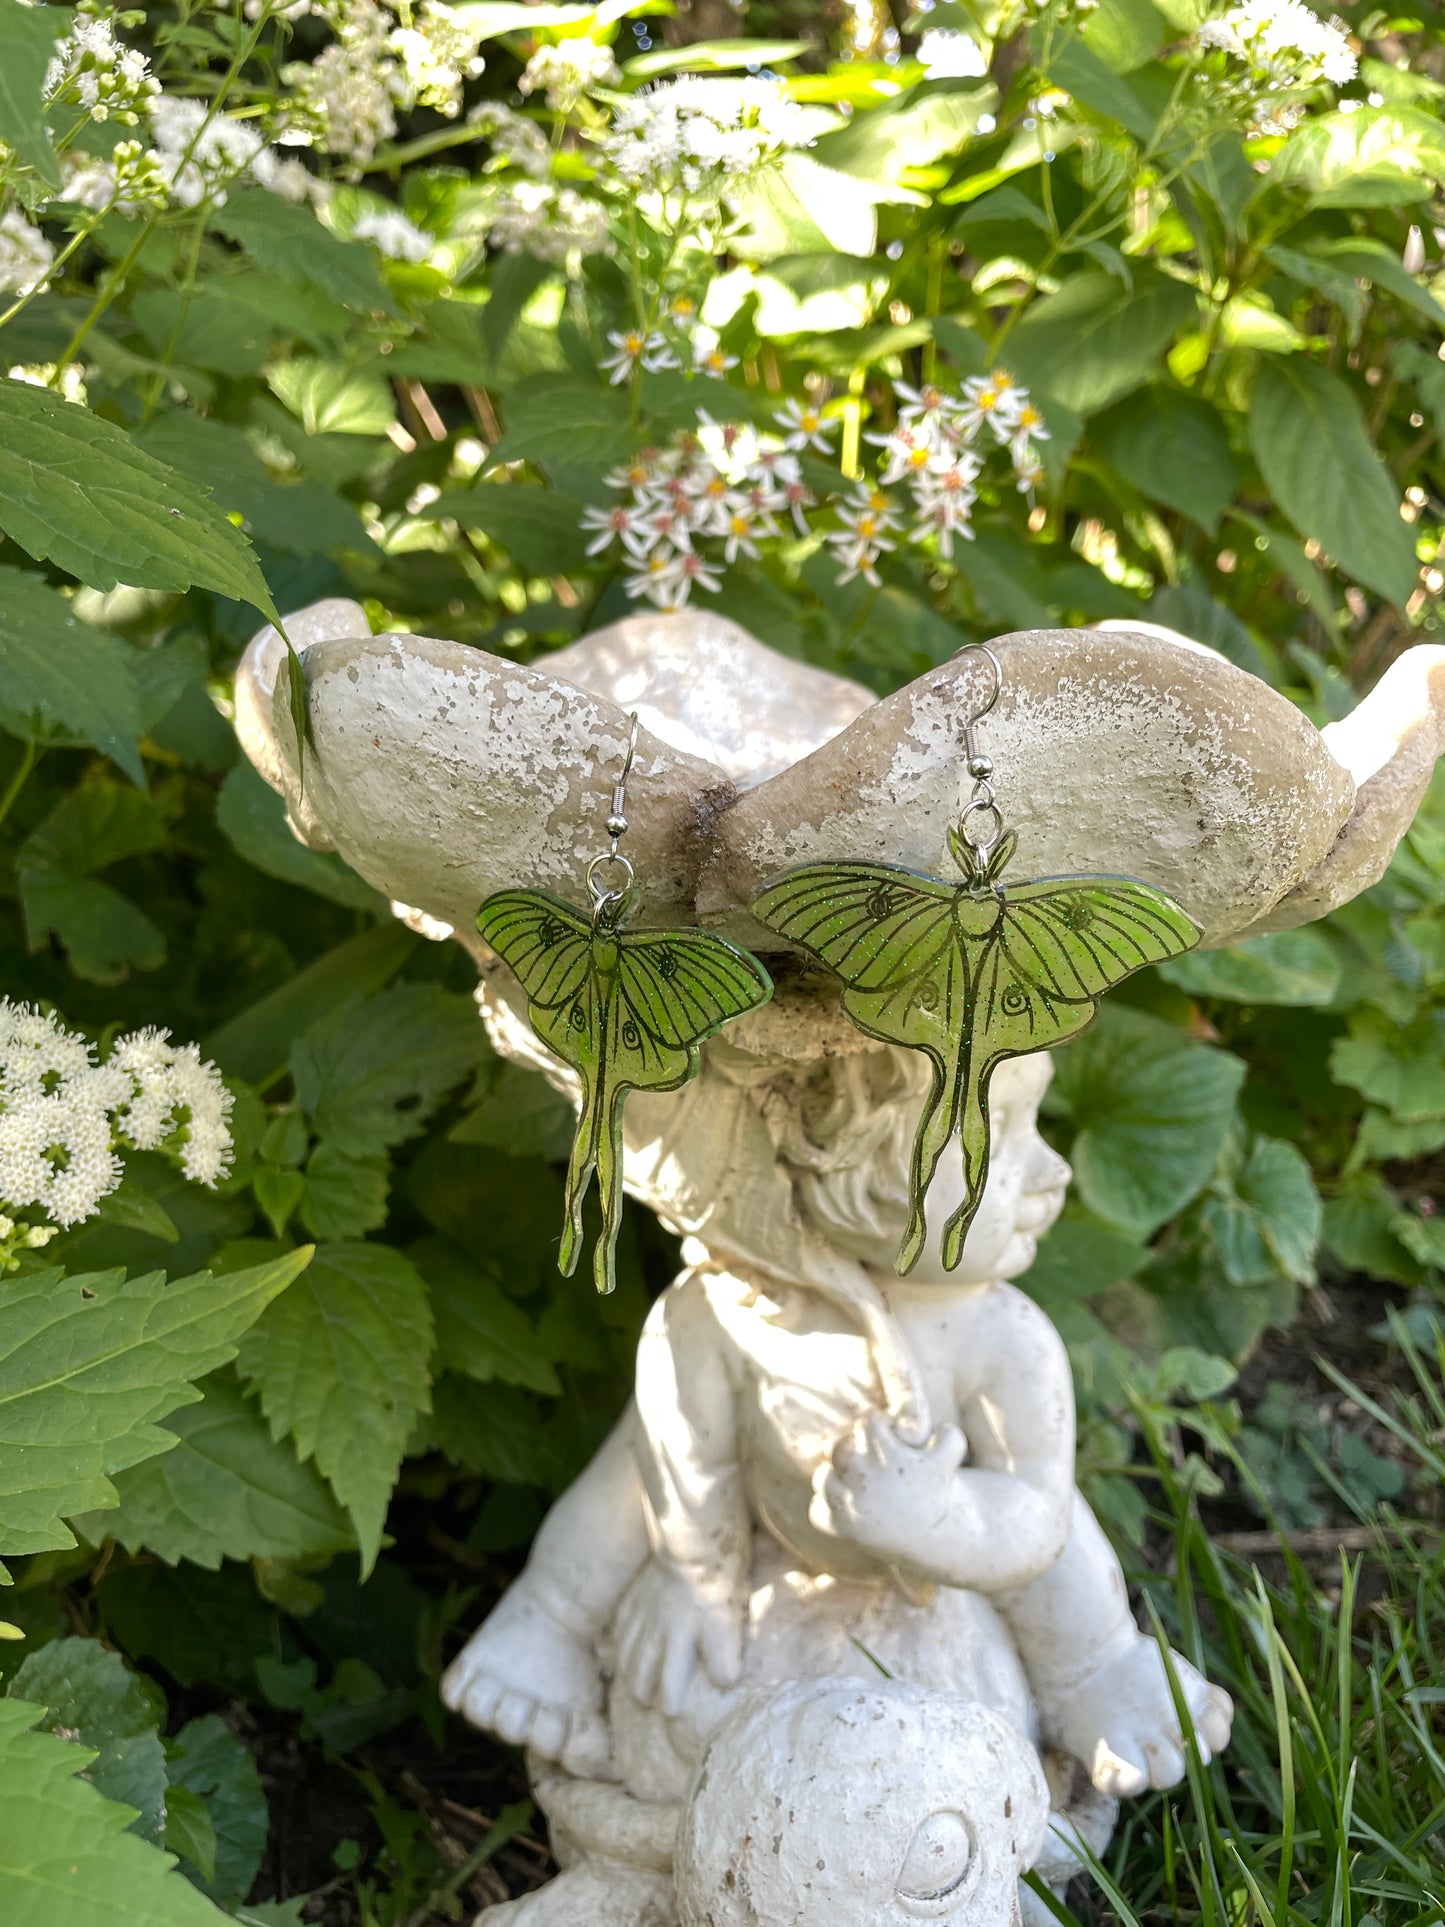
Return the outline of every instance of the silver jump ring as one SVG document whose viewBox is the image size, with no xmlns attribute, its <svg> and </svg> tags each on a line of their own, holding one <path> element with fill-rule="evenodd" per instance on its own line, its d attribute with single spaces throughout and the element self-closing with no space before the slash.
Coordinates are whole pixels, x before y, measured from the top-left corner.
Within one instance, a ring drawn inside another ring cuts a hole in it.
<svg viewBox="0 0 1445 1927">
<path fill-rule="evenodd" d="M 587 886 L 593 901 L 594 913 L 613 903 L 621 902 L 633 885 L 635 874 L 633 866 L 628 858 L 615 851 L 607 851 L 596 857 L 589 863 L 586 874 Z M 600 882 L 598 872 L 606 865 L 614 874 L 621 873 L 621 887 Z"/>
<path fill-rule="evenodd" d="M 974 798 L 964 808 L 959 827 L 963 839 L 972 848 L 986 855 L 998 841 L 1003 829 L 1001 814 L 992 796 Z M 991 832 L 986 836 L 969 834 L 970 819 L 986 815 L 992 818 Z"/>
</svg>

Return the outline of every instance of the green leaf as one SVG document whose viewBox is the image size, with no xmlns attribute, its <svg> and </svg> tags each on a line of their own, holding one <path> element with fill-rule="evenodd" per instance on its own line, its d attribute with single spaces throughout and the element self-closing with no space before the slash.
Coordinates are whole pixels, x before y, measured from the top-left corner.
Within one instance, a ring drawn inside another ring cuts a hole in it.
<svg viewBox="0 0 1445 1927">
<path fill-rule="evenodd" d="M 299 1204 L 300 1216 L 309 1231 L 319 1239 L 341 1239 L 361 1237 L 386 1222 L 390 1164 L 384 1156 L 355 1157 L 325 1139 L 318 1143 L 307 1164 Z"/>
<path fill-rule="evenodd" d="M 229 771 L 216 802 L 216 821 L 237 852 L 258 870 L 346 908 L 384 912 L 387 901 L 333 853 L 310 850 L 298 841 L 287 824 L 285 802 L 244 758 Z"/>
<path fill-rule="evenodd" d="M 1015 331 L 1007 351 L 1011 367 L 1029 386 L 1045 390 L 1084 415 L 1094 414 L 1148 381 L 1169 342 L 1195 318 L 1198 300 L 1191 287 L 1139 267 L 1132 293 L 1107 273 L 1092 271 L 1076 276 L 1031 308 Z"/>
<path fill-rule="evenodd" d="M 224 205 L 209 212 L 209 224 L 240 246 L 259 265 L 357 310 L 394 312 L 394 304 L 373 251 L 363 244 L 342 240 L 321 224 L 309 207 L 290 203 L 261 188 L 231 189 Z"/>
<path fill-rule="evenodd" d="M 396 421 L 394 397 L 386 378 L 371 366 L 357 367 L 346 362 L 322 358 L 296 357 L 273 365 L 266 376 L 271 390 L 301 421 L 308 435 L 333 434 L 372 436 L 384 434 Z"/>
<path fill-rule="evenodd" d="M 432 985 L 402 984 L 378 996 L 338 1008 L 310 1028 L 296 1045 L 291 1062 L 298 1100 L 320 1134 L 354 1156 L 374 1155 L 418 1134 L 447 1093 L 475 1067 L 485 1049 L 485 1038 L 472 1001 Z"/>
<path fill-rule="evenodd" d="M 1349 275 L 1367 280 L 1377 289 L 1386 291 L 1437 327 L 1445 325 L 1445 310 L 1428 289 L 1383 242 L 1366 237 L 1353 237 L 1346 239 L 1306 242 L 1304 251 L 1325 264 Z"/>
<path fill-rule="evenodd" d="M 1241 1059 L 1188 1040 L 1177 1029 L 1131 1008 L 1105 1005 L 1092 1029 L 1056 1054 L 1058 1071 L 1050 1102 L 1064 1110 L 1077 1128 L 1070 1154 L 1080 1197 L 1093 1213 L 1135 1237 L 1145 1237 L 1179 1211 L 1208 1181 L 1235 1117 L 1235 1099 L 1246 1069 Z"/>
<path fill-rule="evenodd" d="M 338 946 L 203 1040 L 202 1052 L 226 1072 L 256 1082 L 269 1078 L 285 1066 L 294 1042 L 306 1028 L 335 1010 L 337 1005 L 364 995 L 388 983 L 422 941 L 403 924 L 393 919 Z"/>
<path fill-rule="evenodd" d="M 45 1710 L 19 1701 L 0 1701 L 0 1868 L 0 1916 L 8 1927 L 221 1927 L 225 1917 L 176 1872 L 171 1858 L 126 1830 L 133 1816 L 129 1809 L 105 1798 L 94 1786 L 75 1776 L 86 1767 L 87 1752 L 48 1733 L 33 1731 Z"/>
<path fill-rule="evenodd" d="M 478 1475 L 507 1483 L 557 1489 L 566 1476 L 567 1466 L 557 1443 L 556 1428 L 526 1393 L 503 1385 L 479 1386 L 474 1380 L 445 1372 L 433 1388 L 433 1411 L 425 1434 L 433 1445 L 460 1466 Z"/>
<path fill-rule="evenodd" d="M 212 1868 L 196 1863 L 203 1877 L 197 1884 L 216 1901 L 230 1908 L 246 1898 L 260 1870 L 269 1827 L 269 1813 L 261 1778 L 252 1755 L 215 1713 L 188 1722 L 166 1746 L 171 1790 L 167 1800 L 168 1821 L 178 1789 L 201 1801 L 211 1827 Z"/>
<path fill-rule="evenodd" d="M 1338 375 L 1301 357 L 1270 358 L 1261 361 L 1249 416 L 1250 443 L 1267 486 L 1302 537 L 1314 537 L 1343 570 L 1399 606 L 1409 599 L 1416 577 L 1413 533 L 1399 515 L 1399 492 L 1371 441 L 1354 395 Z"/>
<path fill-rule="evenodd" d="M 1355 112 L 1309 116 L 1276 153 L 1264 185 L 1269 191 L 1284 185 L 1304 192 L 1316 207 L 1362 207 L 1400 205 L 1427 197 L 1431 180 L 1445 180 L 1445 135 L 1436 116 L 1405 107 L 1361 105 Z"/>
<path fill-rule="evenodd" d="M 199 1388 L 203 1402 L 171 1413 L 166 1422 L 179 1441 L 174 1449 L 116 1477 L 119 1510 L 78 1516 L 76 1526 L 96 1542 L 112 1536 L 134 1554 L 146 1549 L 171 1564 L 186 1560 L 215 1571 L 225 1559 L 309 1560 L 356 1546 L 349 1522 L 315 1467 L 299 1463 L 290 1445 L 275 1440 L 259 1407 L 245 1396 L 231 1371 L 213 1373 Z"/>
<path fill-rule="evenodd" d="M 1294 1145 L 1260 1136 L 1224 1194 L 1208 1199 L 1200 1215 L 1229 1281 L 1238 1286 L 1262 1284 L 1279 1272 L 1300 1285 L 1314 1282 L 1314 1256 L 1320 1237 L 1323 1207 L 1306 1159 Z"/>
<path fill-rule="evenodd" d="M 494 463 L 523 459 L 543 463 L 587 463 L 602 467 L 623 459 L 633 447 L 634 439 L 626 396 L 615 387 L 606 387 L 576 379 L 547 375 L 526 378 L 508 395 L 505 433 L 491 453 Z"/>
<path fill-rule="evenodd" d="M 192 1382 L 234 1356 L 239 1335 L 302 1269 L 310 1252 L 304 1248 L 253 1268 L 214 1278 L 208 1272 L 169 1283 L 158 1273 L 128 1281 L 118 1272 L 72 1275 L 47 1270 L 9 1280 L 0 1296 L 0 1556 L 66 1547 L 76 1543 L 61 1519 L 117 1501 L 110 1475 L 172 1447 L 175 1422 L 162 1431 L 155 1422 L 200 1396 Z"/>
<path fill-rule="evenodd" d="M 1172 388 L 1157 386 L 1122 403 L 1095 426 L 1093 433 L 1104 460 L 1145 495 L 1184 514 L 1212 534 L 1234 493 L 1239 475 L 1222 419 L 1206 401 Z"/>
<path fill-rule="evenodd" d="M 309 478 L 282 482 L 273 477 L 240 429 L 179 410 L 157 417 L 134 434 L 135 445 L 210 489 L 221 508 L 243 515 L 247 533 L 272 548 L 303 556 L 347 550 L 374 554 L 374 546 L 353 506 Z"/>
<path fill-rule="evenodd" d="M 1160 967 L 1161 976 L 1193 994 L 1246 1004 L 1280 1006 L 1319 1007 L 1331 1003 L 1342 975 L 1340 955 L 1321 931 L 1300 928 L 1246 939 L 1226 949 L 1199 951 Z"/>
<path fill-rule="evenodd" d="M 144 784 L 145 776 L 137 741 L 142 725 L 133 671 L 133 654 L 121 640 L 76 619 L 67 600 L 34 575 L 0 566 L 0 710 L 19 718 L 58 724 L 105 753 L 137 784 Z"/>
<path fill-rule="evenodd" d="M 1424 1275 L 1419 1261 L 1400 1241 L 1396 1228 L 1400 1215 L 1398 1198 L 1376 1173 L 1368 1173 L 1327 1202 L 1324 1209 L 1322 1239 L 1327 1250 L 1345 1269 L 1415 1289 L 1422 1283 Z"/>
<path fill-rule="evenodd" d="M 1065 1306 L 1093 1296 L 1130 1277 L 1149 1260 L 1148 1247 L 1070 1209 L 1040 1242 L 1034 1263 L 1022 1279 L 1022 1288 L 1052 1315 Z"/>
<path fill-rule="evenodd" d="M 276 1613 L 257 1593 L 250 1567 L 231 1564 L 212 1572 L 188 1564 L 173 1568 L 153 1561 L 113 1563 L 95 1593 L 106 1634 L 132 1658 L 152 1660 L 185 1687 L 207 1684 L 242 1693 L 251 1689 L 253 1659 L 262 1654 L 279 1652 L 281 1635 Z"/>
<path fill-rule="evenodd" d="M 550 1359 L 530 1319 L 503 1292 L 493 1276 L 452 1242 L 435 1236 L 416 1245 L 410 1253 L 428 1286 L 436 1327 L 437 1351 L 448 1367 L 483 1383 L 498 1380 L 556 1397 L 563 1390 Z"/>
<path fill-rule="evenodd" d="M 722 72 L 744 67 L 756 71 L 759 66 L 774 67 L 813 51 L 813 43 L 805 40 L 770 40 L 739 38 L 696 42 L 674 48 L 665 48 L 637 55 L 623 63 L 623 71 L 630 80 L 648 79 L 682 70 L 689 72 Z"/>
<path fill-rule="evenodd" d="M 1436 1009 L 1408 1026 L 1394 1025 L 1380 1014 L 1369 1010 L 1351 1020 L 1351 1036 L 1335 1040 L 1330 1052 L 1330 1071 L 1335 1081 L 1355 1089 L 1399 1120 L 1414 1121 L 1445 1117 L 1445 1010 Z"/>
<path fill-rule="evenodd" d="M 433 1325 L 427 1290 L 413 1264 L 393 1247 L 341 1241 L 318 1248 L 304 1279 L 253 1326 L 241 1350 L 241 1371 L 259 1396 L 275 1437 L 290 1433 L 304 1462 L 313 1458 L 355 1523 L 366 1570 L 375 1562 L 392 1488 L 415 1419 L 428 1408 Z"/>
<path fill-rule="evenodd" d="M 1151 618 L 1216 651 L 1265 681 L 1273 680 L 1270 667 L 1258 641 L 1234 611 L 1194 581 L 1163 586 L 1151 600 L 1148 613 Z"/>
<path fill-rule="evenodd" d="M 22 6 L 18 0 L 0 0 L 0 139 L 52 189 L 61 186 L 61 174 L 44 115 L 44 77 L 59 42 L 69 33 L 73 17 L 71 9 L 55 6 Z"/>
<path fill-rule="evenodd" d="M 866 113 L 855 114 L 846 126 L 816 142 L 811 151 L 827 168 L 858 176 L 869 182 L 897 183 L 909 168 L 923 166 L 959 152 L 974 137 L 980 118 L 997 106 L 997 89 L 989 82 L 974 82 L 964 90 L 956 82 L 928 83 L 897 96 Z"/>
<path fill-rule="evenodd" d="M 149 794 L 104 780 L 83 783 L 67 795 L 17 852 L 16 870 L 31 952 L 39 950 L 52 932 L 59 938 L 77 975 L 101 984 L 121 981 L 133 966 L 146 970 L 158 968 L 166 958 L 164 934 L 146 914 L 112 887 L 90 880 L 89 872 L 159 848 L 166 839 L 167 821 Z"/>
<path fill-rule="evenodd" d="M 586 564 L 587 535 L 580 522 L 585 504 L 549 489 L 484 483 L 469 491 L 445 491 L 422 512 L 426 520 L 454 519 L 463 528 L 481 530 L 500 545 L 530 574 L 552 576 Z"/>
<path fill-rule="evenodd" d="M 159 1842 L 164 1822 L 167 1779 L 164 1747 L 157 1731 L 166 1714 L 165 1699 L 155 1685 L 132 1672 L 120 1657 L 95 1639 L 73 1637 L 54 1640 L 26 1658 L 4 1689 L 8 1698 L 46 1705 L 48 1713 L 46 1728 L 94 1753 L 85 1775 L 103 1796 L 138 1810 L 134 1830 L 146 1839 Z"/>
<path fill-rule="evenodd" d="M 185 1786 L 170 1785 L 167 1789 L 165 1807 L 164 1846 L 182 1860 L 187 1861 L 207 1882 L 214 1877 L 216 1848 L 215 1830 L 204 1800 Z"/>
<path fill-rule="evenodd" d="M 576 1121 L 573 1106 L 538 1073 L 500 1058 L 487 1058 L 479 1070 L 470 1108 L 449 1134 L 451 1142 L 491 1146 L 517 1157 L 535 1156 L 556 1160 L 567 1158 Z"/>
<path fill-rule="evenodd" d="M 198 586 L 252 605 L 271 620 L 279 620 L 255 556 L 244 536 L 225 519 L 205 492 L 137 448 L 121 429 L 86 409 L 21 381 L 0 381 L 0 528 L 36 560 L 50 560 L 96 590 L 107 591 L 121 584 L 172 592 Z"/>
</svg>

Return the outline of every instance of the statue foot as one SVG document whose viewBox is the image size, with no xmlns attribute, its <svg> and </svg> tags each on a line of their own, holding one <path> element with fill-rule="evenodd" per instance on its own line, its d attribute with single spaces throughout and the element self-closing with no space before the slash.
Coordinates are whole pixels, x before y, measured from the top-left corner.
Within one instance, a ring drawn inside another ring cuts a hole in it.
<svg viewBox="0 0 1445 1927">
<path fill-rule="evenodd" d="M 603 1777 L 611 1768 L 611 1736 L 604 1712 L 604 1687 L 594 1644 L 548 1611 L 524 1573 L 499 1603 L 442 1676 L 441 1695 L 446 1705 L 479 1728 L 492 1731 L 508 1743 L 523 1746 L 581 1778 Z"/>
<path fill-rule="evenodd" d="M 1074 1688 L 1058 1705 L 1047 1708 L 1045 1722 L 1050 1740 L 1085 1766 L 1096 1789 L 1117 1798 L 1174 1786 L 1184 1777 L 1187 1739 L 1173 1700 L 1163 1656 L 1154 1639 L 1140 1635 L 1132 1645 Z M 1175 1652 L 1173 1664 L 1202 1762 L 1206 1763 L 1229 1743 L 1234 1706 L 1227 1692 L 1209 1682 L 1186 1660 Z"/>
<path fill-rule="evenodd" d="M 562 1873 L 543 1887 L 520 1899 L 485 1909 L 475 1918 L 474 1927 L 675 1927 L 676 1916 L 671 1879 L 657 1873 L 588 1860 Z"/>
</svg>

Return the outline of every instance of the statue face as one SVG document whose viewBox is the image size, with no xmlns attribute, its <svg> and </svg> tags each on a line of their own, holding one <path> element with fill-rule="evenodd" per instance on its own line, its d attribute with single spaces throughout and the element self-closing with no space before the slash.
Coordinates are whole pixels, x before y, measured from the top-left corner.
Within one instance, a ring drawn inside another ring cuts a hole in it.
<svg viewBox="0 0 1445 1927">
<path fill-rule="evenodd" d="M 992 1137 L 990 1161 L 983 1199 L 968 1233 L 960 1264 L 951 1273 L 944 1268 L 939 1247 L 943 1225 L 963 1198 L 962 1158 L 956 1143 L 946 1148 L 928 1194 L 929 1241 L 909 1279 L 910 1284 L 941 1287 L 992 1282 L 1018 1276 L 1032 1265 L 1039 1240 L 1058 1217 L 1072 1174 L 1068 1163 L 1045 1142 L 1038 1129 L 1038 1109 L 1052 1075 L 1052 1061 L 1045 1052 L 1005 1061 L 993 1074 L 989 1096 Z M 890 1272 L 904 1221 L 901 1213 L 883 1225 L 876 1249 L 859 1254 L 876 1271 Z"/>
</svg>

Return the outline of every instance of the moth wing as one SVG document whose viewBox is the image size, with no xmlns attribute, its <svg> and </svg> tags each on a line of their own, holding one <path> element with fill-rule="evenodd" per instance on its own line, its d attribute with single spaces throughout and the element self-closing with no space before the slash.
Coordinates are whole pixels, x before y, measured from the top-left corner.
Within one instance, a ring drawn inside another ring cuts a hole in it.
<svg viewBox="0 0 1445 1927">
<path fill-rule="evenodd" d="M 1138 969 L 1182 955 L 1197 943 L 1201 930 L 1182 908 L 1165 894 L 1130 878 L 1042 878 L 1007 890 L 1001 937 L 1003 952 L 1018 977 L 1054 1003 L 1090 1003 Z"/>
<path fill-rule="evenodd" d="M 784 876 L 765 889 L 752 905 L 754 916 L 810 952 L 837 973 L 848 987 L 868 994 L 912 981 L 925 972 L 952 940 L 953 913 L 961 888 L 895 865 L 845 862 L 807 866 Z"/>
<path fill-rule="evenodd" d="M 695 1069 L 697 1047 L 733 1019 L 765 1003 L 771 994 L 770 979 L 754 958 L 706 932 L 641 932 L 621 934 L 609 1025 L 609 1060 L 615 1076 L 636 1088 L 658 1090 L 675 1088 Z"/>
<path fill-rule="evenodd" d="M 549 895 L 529 890 L 510 890 L 494 894 L 486 900 L 476 918 L 478 932 L 515 974 L 534 1012 L 565 1010 L 575 1002 L 586 983 L 591 963 L 591 933 L 589 919 L 570 904 Z"/>
</svg>

